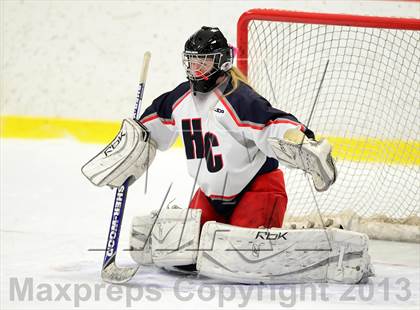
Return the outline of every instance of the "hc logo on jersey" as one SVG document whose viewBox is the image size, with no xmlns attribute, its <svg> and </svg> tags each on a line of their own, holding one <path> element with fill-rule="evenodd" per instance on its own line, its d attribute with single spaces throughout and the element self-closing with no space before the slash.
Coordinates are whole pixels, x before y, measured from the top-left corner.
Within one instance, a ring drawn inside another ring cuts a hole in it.
<svg viewBox="0 0 420 310">
<path fill-rule="evenodd" d="M 206 159 L 207 167 L 208 171 L 213 173 L 222 170 L 223 164 L 222 155 L 218 154 L 219 155 L 213 155 L 213 147 L 220 146 L 216 135 L 210 132 L 205 133 L 203 138 L 203 135 L 201 123 L 201 118 L 195 119 L 182 119 L 182 129 L 183 137 L 187 159 L 195 159 L 204 158 Z"/>
</svg>

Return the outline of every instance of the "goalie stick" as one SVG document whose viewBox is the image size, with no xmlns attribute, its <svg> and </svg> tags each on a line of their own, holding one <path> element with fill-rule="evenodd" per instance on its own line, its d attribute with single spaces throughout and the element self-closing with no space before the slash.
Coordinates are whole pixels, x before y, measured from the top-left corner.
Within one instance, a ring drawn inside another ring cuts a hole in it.
<svg viewBox="0 0 420 310">
<path fill-rule="evenodd" d="M 129 281 L 136 273 L 139 267 L 138 265 L 130 267 L 120 267 L 116 265 L 116 257 L 122 221 L 129 183 L 129 179 L 127 179 L 122 186 L 119 187 L 116 192 L 111 219 L 102 269 L 101 276 L 104 281 L 112 283 L 123 283 Z M 141 106 L 147 74 L 151 56 L 151 52 L 146 52 L 144 55 L 136 101 L 134 109 L 133 118 L 137 121 L 140 117 Z"/>
</svg>

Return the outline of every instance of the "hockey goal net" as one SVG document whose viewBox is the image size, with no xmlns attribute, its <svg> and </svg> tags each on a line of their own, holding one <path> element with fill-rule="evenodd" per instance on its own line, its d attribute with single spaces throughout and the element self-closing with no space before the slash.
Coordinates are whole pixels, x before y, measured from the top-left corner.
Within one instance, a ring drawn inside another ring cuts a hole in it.
<svg viewBox="0 0 420 310">
<path fill-rule="evenodd" d="M 301 171 L 284 168 L 289 199 L 286 222 L 318 221 L 320 212 L 325 222 L 330 217 L 348 229 L 365 232 L 373 238 L 411 241 L 420 242 L 419 200 L 420 186 L 419 174 L 420 156 L 419 126 L 420 94 L 420 20 L 331 14 L 309 13 L 256 9 L 243 13 L 238 22 L 238 66 L 247 76 L 252 87 L 279 109 L 292 113 L 301 121 L 307 124 L 327 62 L 328 66 L 309 126 L 319 137 L 327 137 L 333 145 L 333 156 L 337 159 L 338 180 L 327 192 L 315 194 L 316 202 L 311 192 L 310 184 Z"/>
</svg>

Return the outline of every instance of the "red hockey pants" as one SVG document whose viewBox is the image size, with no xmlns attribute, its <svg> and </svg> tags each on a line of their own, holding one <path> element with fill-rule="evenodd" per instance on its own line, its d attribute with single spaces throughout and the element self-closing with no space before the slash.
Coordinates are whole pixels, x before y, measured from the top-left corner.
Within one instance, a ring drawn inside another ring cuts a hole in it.
<svg viewBox="0 0 420 310">
<path fill-rule="evenodd" d="M 286 209 L 287 199 L 283 174 L 281 170 L 275 170 L 271 172 L 257 176 L 250 185 L 248 189 L 243 195 L 237 204 L 231 216 L 228 218 L 216 212 L 209 200 L 200 189 L 197 190 L 190 204 L 189 208 L 202 209 L 201 225 L 208 221 L 215 221 L 243 227 L 256 228 L 263 226 L 268 228 L 275 227 L 281 227 Z"/>
</svg>

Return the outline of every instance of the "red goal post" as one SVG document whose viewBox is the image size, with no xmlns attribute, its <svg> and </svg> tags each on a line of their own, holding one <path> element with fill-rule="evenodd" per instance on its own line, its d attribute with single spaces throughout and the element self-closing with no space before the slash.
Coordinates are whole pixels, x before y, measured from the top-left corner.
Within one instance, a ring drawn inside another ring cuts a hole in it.
<svg viewBox="0 0 420 310">
<path fill-rule="evenodd" d="M 420 172 L 420 19 L 301 12 L 267 9 L 252 9 L 242 14 L 237 23 L 238 68 L 247 76 L 251 86 L 278 108 L 296 115 L 303 123 L 307 121 L 324 68 L 329 63 L 310 127 L 318 136 L 327 137 L 333 145 L 333 155 L 337 160 L 338 180 L 326 193 L 318 193 L 316 198 L 324 219 L 331 218 L 352 230 L 366 232 L 370 237 L 377 238 L 420 242 Z M 289 200 L 285 222 L 305 221 L 309 218 L 316 222 L 320 220 L 308 184 L 302 172 L 284 167 Z"/>
</svg>

